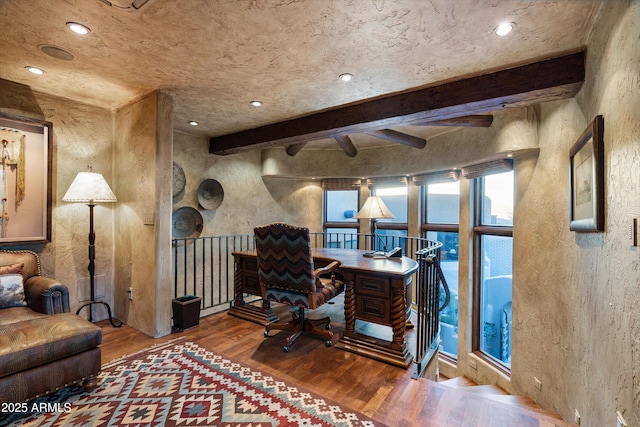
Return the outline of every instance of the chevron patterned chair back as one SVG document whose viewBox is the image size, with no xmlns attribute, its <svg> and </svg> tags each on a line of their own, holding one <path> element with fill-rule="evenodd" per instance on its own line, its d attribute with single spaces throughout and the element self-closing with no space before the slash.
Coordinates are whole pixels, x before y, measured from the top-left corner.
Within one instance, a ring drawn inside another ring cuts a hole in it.
<svg viewBox="0 0 640 427">
<path fill-rule="evenodd" d="M 289 350 L 290 345 L 303 330 L 317 334 L 319 327 L 305 324 L 318 321 L 305 318 L 305 309 L 315 309 L 331 299 L 344 290 L 344 284 L 336 279 L 333 272 L 341 264 L 336 261 L 323 268 L 315 269 L 312 255 L 309 229 L 283 223 L 274 223 L 254 228 L 258 268 L 258 275 L 264 298 L 267 304 L 275 302 L 298 307 L 298 313 L 294 315 L 294 321 L 289 323 L 272 323 L 266 326 L 265 336 L 272 329 L 282 329 L 293 330 L 295 337 L 289 337 L 285 346 L 285 351 Z M 326 325 L 321 334 L 330 343 L 333 334 L 328 330 L 329 318 L 320 319 Z M 321 278 L 319 274 L 330 274 L 330 278 Z"/>
</svg>

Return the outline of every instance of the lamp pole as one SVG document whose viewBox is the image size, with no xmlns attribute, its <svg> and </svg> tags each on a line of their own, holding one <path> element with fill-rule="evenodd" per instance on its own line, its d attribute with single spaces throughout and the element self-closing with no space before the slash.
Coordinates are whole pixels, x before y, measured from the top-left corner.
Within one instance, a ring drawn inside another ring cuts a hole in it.
<svg viewBox="0 0 640 427">
<path fill-rule="evenodd" d="M 88 204 L 90 211 L 90 229 L 88 237 L 89 242 L 88 251 L 88 256 L 89 260 L 88 269 L 90 277 L 90 298 L 91 302 L 95 302 L 95 277 L 94 279 L 95 271 L 95 243 L 94 220 L 94 214 L 93 212 L 95 204 L 90 203 Z M 90 306 L 89 311 L 89 321 L 93 322 L 92 310 Z"/>
<path fill-rule="evenodd" d="M 101 304 L 106 307 L 110 323 L 114 327 L 121 327 L 123 323 L 122 322 L 116 323 L 113 318 L 110 307 L 106 302 L 95 300 L 95 243 L 94 220 L 94 215 L 93 211 L 95 204 L 91 200 L 88 205 L 90 210 L 90 229 L 88 239 L 89 240 L 88 253 L 89 262 L 88 266 L 88 270 L 90 277 L 90 302 L 83 305 L 75 312 L 77 316 L 84 307 L 89 307 L 89 321 L 93 323 L 92 305 L 97 304 Z"/>
</svg>

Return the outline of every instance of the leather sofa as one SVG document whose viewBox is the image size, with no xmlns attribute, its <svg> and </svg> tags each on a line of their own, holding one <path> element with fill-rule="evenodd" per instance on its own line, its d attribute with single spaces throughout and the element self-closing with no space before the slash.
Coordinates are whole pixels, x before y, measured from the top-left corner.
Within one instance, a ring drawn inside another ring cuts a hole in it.
<svg viewBox="0 0 640 427">
<path fill-rule="evenodd" d="M 55 280 L 41 275 L 41 267 L 38 255 L 31 251 L 0 251 L 0 308 L 0 341 L 0 402 L 23 402 L 68 386 L 80 384 L 89 392 L 96 387 L 101 366 L 101 351 L 102 333 L 101 328 L 75 314 L 70 313 L 68 288 Z M 17 297 L 13 300 L 6 294 L 14 283 Z M 24 302 L 20 301 L 20 280 L 24 291 Z"/>
</svg>

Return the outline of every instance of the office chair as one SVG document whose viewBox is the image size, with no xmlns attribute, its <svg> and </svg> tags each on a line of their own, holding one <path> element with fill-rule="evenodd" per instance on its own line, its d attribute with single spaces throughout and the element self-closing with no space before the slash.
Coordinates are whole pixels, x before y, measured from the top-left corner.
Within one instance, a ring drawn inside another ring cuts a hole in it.
<svg viewBox="0 0 640 427">
<path fill-rule="evenodd" d="M 293 342 L 304 332 L 320 336 L 325 339 L 326 346 L 331 347 L 333 334 L 330 328 L 330 318 L 317 319 L 306 319 L 305 310 L 317 308 L 337 295 L 344 290 L 344 283 L 335 278 L 334 270 L 339 267 L 340 261 L 335 261 L 322 268 L 315 269 L 311 251 L 311 245 L 308 228 L 304 228 L 282 223 L 274 223 L 254 228 L 258 267 L 258 274 L 264 300 L 269 308 L 271 301 L 299 307 L 297 313 L 293 313 L 293 321 L 286 323 L 268 323 L 265 328 L 265 337 L 269 337 L 269 331 L 273 329 L 292 331 L 291 335 L 286 339 L 284 351 L 288 352 Z M 318 276 L 330 274 L 330 278 L 322 278 Z"/>
</svg>

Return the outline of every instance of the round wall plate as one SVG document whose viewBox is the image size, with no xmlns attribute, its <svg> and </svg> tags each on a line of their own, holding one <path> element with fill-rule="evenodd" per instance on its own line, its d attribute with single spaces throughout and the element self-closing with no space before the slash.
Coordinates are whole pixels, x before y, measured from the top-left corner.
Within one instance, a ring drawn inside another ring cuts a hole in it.
<svg viewBox="0 0 640 427">
<path fill-rule="evenodd" d="M 205 179 L 200 185 L 198 189 L 198 200 L 200 205 L 207 210 L 213 210 L 219 207 L 224 198 L 224 192 L 220 183 L 214 179 Z"/>
<path fill-rule="evenodd" d="M 184 192 L 186 182 L 186 178 L 185 174 L 183 170 L 177 163 L 173 162 L 173 201 L 177 200 L 181 197 Z"/>
<path fill-rule="evenodd" d="M 196 238 L 201 234 L 203 227 L 203 219 L 199 211 L 191 207 L 181 207 L 174 212 L 172 218 L 172 232 L 173 238 Z"/>
</svg>

